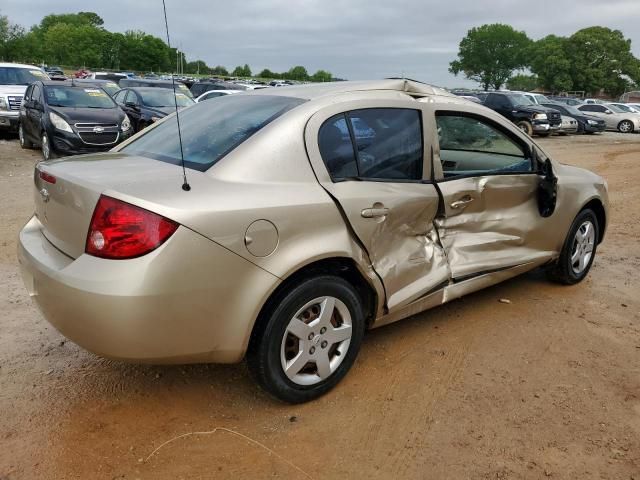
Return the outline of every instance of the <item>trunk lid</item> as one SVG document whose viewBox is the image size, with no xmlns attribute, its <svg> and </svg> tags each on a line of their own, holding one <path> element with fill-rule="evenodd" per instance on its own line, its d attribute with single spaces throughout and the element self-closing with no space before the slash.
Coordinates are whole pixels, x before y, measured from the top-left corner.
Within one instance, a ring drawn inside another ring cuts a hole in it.
<svg viewBox="0 0 640 480">
<path fill-rule="evenodd" d="M 101 194 L 109 195 L 180 221 L 178 211 L 166 206 L 176 204 L 184 208 L 199 195 L 182 191 L 182 170 L 180 166 L 141 157 L 115 153 L 77 156 L 71 158 L 38 163 L 34 173 L 34 193 L 35 213 L 42 226 L 45 237 L 61 251 L 74 259 L 84 253 L 87 235 L 94 209 Z M 201 191 L 210 190 L 212 179 L 200 172 L 188 169 L 187 174 L 191 185 Z M 172 202 L 174 195 L 180 201 Z"/>
</svg>

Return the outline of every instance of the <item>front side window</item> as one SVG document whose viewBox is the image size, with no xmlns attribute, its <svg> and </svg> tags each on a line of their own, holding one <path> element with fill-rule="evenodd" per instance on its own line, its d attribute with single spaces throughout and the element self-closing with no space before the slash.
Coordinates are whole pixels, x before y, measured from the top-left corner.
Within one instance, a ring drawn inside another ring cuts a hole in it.
<svg viewBox="0 0 640 480">
<path fill-rule="evenodd" d="M 532 171 L 532 163 L 526 154 L 523 147 L 489 122 L 479 118 L 456 113 L 440 112 L 436 117 L 439 140 L 441 161 L 445 178 L 451 178 L 465 176 L 487 175 L 503 173 L 526 173 Z"/>
<path fill-rule="evenodd" d="M 422 180 L 423 150 L 421 112 L 418 110 L 394 108 L 373 108 L 352 111 L 333 117 L 323 124 L 319 133 L 319 145 L 322 157 L 333 180 L 339 180 L 348 177 L 357 177 L 362 180 L 368 179 L 398 181 Z"/>
<path fill-rule="evenodd" d="M 127 90 L 121 90 L 114 96 L 114 100 L 120 105 L 124 105 L 125 103 L 125 97 L 127 93 Z"/>
<path fill-rule="evenodd" d="M 140 104 L 138 97 L 136 93 L 130 90 L 129 90 L 126 97 L 125 104 L 138 105 Z"/>
<path fill-rule="evenodd" d="M 303 99 L 281 96 L 258 95 L 254 96 L 240 96 L 228 95 L 213 102 L 202 102 L 180 112 L 179 116 L 184 153 L 185 167 L 205 171 L 258 131 L 288 111 L 305 102 Z M 138 155 L 173 164 L 180 165 L 181 161 L 180 145 L 178 141 L 176 116 L 174 114 L 123 148 L 121 152 L 133 155 Z M 164 90 L 171 96 L 170 90 L 154 89 L 158 91 Z"/>
</svg>

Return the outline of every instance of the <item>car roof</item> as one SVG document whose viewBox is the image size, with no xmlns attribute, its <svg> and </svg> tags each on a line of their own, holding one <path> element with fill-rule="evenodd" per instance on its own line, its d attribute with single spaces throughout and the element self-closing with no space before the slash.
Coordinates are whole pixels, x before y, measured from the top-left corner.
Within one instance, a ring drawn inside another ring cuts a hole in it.
<svg viewBox="0 0 640 480">
<path fill-rule="evenodd" d="M 7 62 L 0 62 L 0 68 L 11 67 L 20 68 L 24 68 L 41 70 L 41 68 L 35 65 L 23 64 Z"/>
<path fill-rule="evenodd" d="M 412 80 L 402 79 L 388 79 L 384 80 L 364 81 L 344 81 L 338 82 L 316 83 L 288 86 L 277 89 L 259 89 L 250 91 L 252 95 L 278 95 L 310 100 L 322 97 L 351 92 L 355 92 L 385 90 L 409 93 L 418 96 L 425 96 L 438 95 L 443 96 L 454 97 L 456 96 L 440 88 Z"/>
</svg>

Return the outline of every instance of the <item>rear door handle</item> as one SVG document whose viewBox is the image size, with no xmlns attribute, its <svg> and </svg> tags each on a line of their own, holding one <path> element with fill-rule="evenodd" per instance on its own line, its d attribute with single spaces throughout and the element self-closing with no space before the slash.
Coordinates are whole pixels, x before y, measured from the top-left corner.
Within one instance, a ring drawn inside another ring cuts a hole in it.
<svg viewBox="0 0 640 480">
<path fill-rule="evenodd" d="M 460 199 L 451 203 L 450 206 L 453 209 L 459 209 L 464 207 L 474 201 L 474 198 L 469 195 L 466 195 Z"/>
<path fill-rule="evenodd" d="M 383 217 L 387 215 L 388 215 L 389 210 L 390 209 L 385 207 L 382 207 L 378 208 L 371 208 L 363 209 L 361 213 L 361 217 L 368 218 Z"/>
</svg>

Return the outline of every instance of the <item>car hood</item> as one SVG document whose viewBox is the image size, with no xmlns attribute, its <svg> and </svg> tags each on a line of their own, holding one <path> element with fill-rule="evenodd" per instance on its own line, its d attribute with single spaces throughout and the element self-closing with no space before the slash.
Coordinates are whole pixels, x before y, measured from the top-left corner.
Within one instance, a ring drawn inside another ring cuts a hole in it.
<svg viewBox="0 0 640 480">
<path fill-rule="evenodd" d="M 91 123 L 120 124 L 124 118 L 124 113 L 118 108 L 107 109 L 87 108 L 59 107 L 49 107 L 51 111 L 61 116 L 68 124 L 83 123 Z"/>
<path fill-rule="evenodd" d="M 26 91 L 27 85 L 0 85 L 0 95 L 24 95 L 25 91 Z"/>
</svg>

